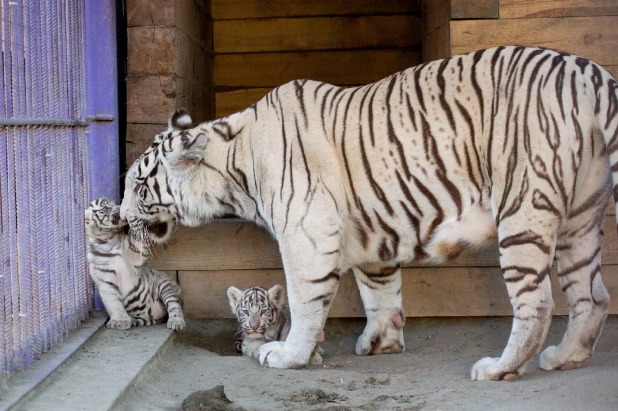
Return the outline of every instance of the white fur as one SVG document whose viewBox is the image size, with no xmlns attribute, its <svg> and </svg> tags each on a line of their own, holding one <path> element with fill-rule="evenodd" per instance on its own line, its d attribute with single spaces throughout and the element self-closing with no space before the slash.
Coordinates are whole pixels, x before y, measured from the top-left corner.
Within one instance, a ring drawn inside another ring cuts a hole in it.
<svg viewBox="0 0 618 411">
<path fill-rule="evenodd" d="M 121 215 L 145 221 L 175 219 L 183 225 L 197 226 L 229 212 L 250 220 L 267 229 L 278 241 L 285 271 L 292 323 L 287 340 L 263 344 L 255 354 L 261 363 L 277 368 L 298 368 L 308 363 L 337 290 L 339 276 L 351 269 L 356 277 L 369 320 L 357 343 L 358 354 L 397 352 L 404 350 L 400 264 L 413 260 L 439 263 L 498 238 L 500 261 L 514 313 L 513 331 L 500 359 L 482 359 L 472 369 L 472 379 L 517 379 L 527 362 L 540 351 L 553 313 L 549 270 L 556 256 L 561 286 L 565 288 L 572 318 L 562 343 L 544 352 L 541 363 L 544 368 L 576 367 L 591 355 L 608 309 L 609 297 L 595 268 L 601 257 L 593 253 L 600 245 L 602 218 L 612 185 L 609 166 L 618 162 L 618 150 L 604 151 L 618 127 L 618 116 L 607 117 L 616 97 L 611 75 L 594 63 L 552 51 L 507 47 L 459 56 L 404 71 L 371 85 L 345 90 L 313 81 L 295 81 L 277 88 L 253 106 L 230 116 L 183 131 L 172 129 L 155 138 L 157 143 L 128 171 Z M 134 190 L 145 175 L 147 187 L 170 185 L 171 195 L 162 190 L 160 201 L 151 196 L 141 206 Z"/>
</svg>

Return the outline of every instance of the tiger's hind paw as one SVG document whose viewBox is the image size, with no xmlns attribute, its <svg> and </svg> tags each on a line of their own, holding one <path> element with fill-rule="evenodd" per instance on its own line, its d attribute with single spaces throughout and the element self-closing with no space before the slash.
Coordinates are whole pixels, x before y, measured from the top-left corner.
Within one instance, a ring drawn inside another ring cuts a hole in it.
<svg viewBox="0 0 618 411">
<path fill-rule="evenodd" d="M 562 360 L 558 354 L 558 347 L 554 346 L 548 346 L 541 354 L 539 358 L 539 367 L 546 371 L 559 370 L 564 371 L 586 367 L 590 359 L 590 352 L 583 352 L 578 355 L 569 355 L 570 359 Z"/>
<path fill-rule="evenodd" d="M 492 380 L 497 381 L 501 380 L 506 381 L 514 381 L 522 375 L 523 371 L 523 367 L 517 370 L 512 371 L 510 370 L 503 370 L 502 366 L 499 362 L 500 358 L 485 357 L 474 364 L 471 371 L 471 378 L 473 381 L 480 380 Z"/>
<path fill-rule="evenodd" d="M 107 328 L 114 329 L 127 330 L 131 328 L 132 322 L 131 318 L 129 317 L 126 318 L 123 317 L 119 318 L 113 318 L 108 321 L 106 325 Z"/>
<path fill-rule="evenodd" d="M 178 316 L 176 317 L 170 317 L 167 322 L 167 328 L 172 329 L 175 331 L 182 331 L 185 327 L 185 322 L 183 317 Z"/>
<path fill-rule="evenodd" d="M 358 338 L 355 351 L 357 355 L 363 356 L 368 355 L 399 353 L 405 350 L 405 345 L 403 335 L 403 331 L 404 319 L 398 315 L 394 315 L 390 320 L 384 321 L 384 325 L 380 325 L 375 323 L 372 324 L 368 323 L 362 335 Z"/>
<path fill-rule="evenodd" d="M 254 357 L 258 360 L 261 365 L 271 367 L 269 368 L 292 369 L 298 369 L 303 367 L 306 365 L 305 361 L 301 360 L 301 354 L 296 351 L 293 351 L 285 347 L 285 343 L 281 341 L 273 341 L 263 345 L 254 353 Z"/>
</svg>

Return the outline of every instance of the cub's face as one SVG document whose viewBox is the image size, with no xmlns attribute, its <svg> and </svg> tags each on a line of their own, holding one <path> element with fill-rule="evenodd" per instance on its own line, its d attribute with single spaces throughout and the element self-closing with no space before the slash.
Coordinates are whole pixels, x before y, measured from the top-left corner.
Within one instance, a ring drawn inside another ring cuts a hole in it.
<svg viewBox="0 0 618 411">
<path fill-rule="evenodd" d="M 276 285 L 268 290 L 261 287 L 252 287 L 243 291 L 235 287 L 230 287 L 227 292 L 231 309 L 237 317 L 240 329 L 244 335 L 253 338 L 260 338 L 274 325 L 282 318 L 281 313 L 283 309 L 284 299 L 284 293 L 282 285 Z"/>
<path fill-rule="evenodd" d="M 103 198 L 99 198 L 91 202 L 85 210 L 85 225 L 88 236 L 96 238 L 97 237 L 105 236 L 119 232 L 126 226 L 127 222 L 120 218 L 120 206 L 115 204 L 113 201 Z"/>
</svg>

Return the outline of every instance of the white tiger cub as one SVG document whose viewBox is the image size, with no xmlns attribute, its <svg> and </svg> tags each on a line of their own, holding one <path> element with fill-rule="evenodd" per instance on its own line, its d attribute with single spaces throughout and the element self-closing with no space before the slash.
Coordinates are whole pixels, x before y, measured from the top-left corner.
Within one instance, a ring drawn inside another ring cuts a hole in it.
<svg viewBox="0 0 618 411">
<path fill-rule="evenodd" d="M 231 310 L 236 315 L 239 325 L 239 331 L 241 335 L 235 343 L 234 347 L 236 351 L 246 356 L 252 357 L 262 345 L 268 342 L 285 340 L 290 330 L 291 320 L 288 305 L 284 304 L 284 288 L 278 284 L 267 290 L 261 287 L 250 287 L 244 291 L 232 286 L 228 288 L 227 293 Z M 323 349 L 317 345 L 310 358 L 309 363 L 315 365 L 322 364 Z"/>
<path fill-rule="evenodd" d="M 170 120 L 169 129 L 156 137 L 153 145 L 129 168 L 121 213 L 133 226 L 145 222 L 149 228 L 168 221 L 195 227 L 227 213 L 251 220 L 268 230 L 278 242 L 285 273 L 292 323 L 286 342 L 273 341 L 258 348 L 259 363 L 277 368 L 296 368 L 308 363 L 344 272 L 353 271 L 365 309 L 368 324 L 356 343 L 356 354 L 398 353 L 404 350 L 401 264 L 411 261 L 440 263 L 456 257 L 462 250 L 493 242 L 499 246 L 501 271 L 514 313 L 512 331 L 501 356 L 481 358 L 471 369 L 472 380 L 512 380 L 522 375 L 525 365 L 540 352 L 539 365 L 547 371 L 584 367 L 592 356 L 609 309 L 609 295 L 601 278 L 601 249 L 605 223 L 604 215 L 612 189 L 618 201 L 618 82 L 601 65 L 565 52 L 534 47 L 507 46 L 478 51 L 416 66 L 366 86 L 346 88 L 309 80 L 296 80 L 276 88 L 251 107 L 221 119 L 194 126 L 186 110 L 178 110 Z M 569 303 L 569 324 L 560 344 L 542 349 L 554 309 L 551 282 L 557 280 Z M 557 276 L 548 275 L 555 260 Z"/>
<path fill-rule="evenodd" d="M 91 202 L 85 211 L 85 220 L 88 249 L 89 271 L 99 290 L 101 298 L 110 317 L 106 327 L 118 329 L 128 329 L 134 326 L 145 326 L 160 323 L 168 316 L 167 327 L 179 332 L 185 327 L 184 315 L 180 298 L 181 290 L 177 283 L 163 272 L 143 266 L 149 255 L 149 244 L 138 234 L 130 229 L 127 235 L 123 230 L 128 227 L 127 222 L 120 219 L 120 206 L 105 198 L 100 198 Z"/>
</svg>

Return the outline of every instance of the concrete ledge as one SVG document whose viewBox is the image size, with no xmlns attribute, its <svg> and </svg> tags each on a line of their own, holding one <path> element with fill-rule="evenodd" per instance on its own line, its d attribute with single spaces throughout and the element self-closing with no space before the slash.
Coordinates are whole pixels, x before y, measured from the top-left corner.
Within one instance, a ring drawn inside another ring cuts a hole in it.
<svg viewBox="0 0 618 411">
<path fill-rule="evenodd" d="M 173 342 L 173 331 L 167 329 L 165 323 L 157 326 L 136 328 L 126 331 L 101 328 L 84 344 L 76 350 L 72 356 L 48 378 L 15 406 L 15 410 L 87 410 L 91 411 L 112 409 L 125 392 L 140 376 Z"/>
<path fill-rule="evenodd" d="M 107 317 L 105 313 L 96 311 L 91 313 L 90 318 L 83 323 L 75 330 L 71 332 L 70 336 L 56 347 L 43 354 L 41 358 L 29 369 L 12 375 L 9 380 L 3 381 L 3 385 L 0 391 L 0 410 L 6 410 L 11 409 L 20 402 L 28 398 L 38 389 L 44 385 L 53 372 L 59 368 L 101 327 L 105 324 Z"/>
</svg>

